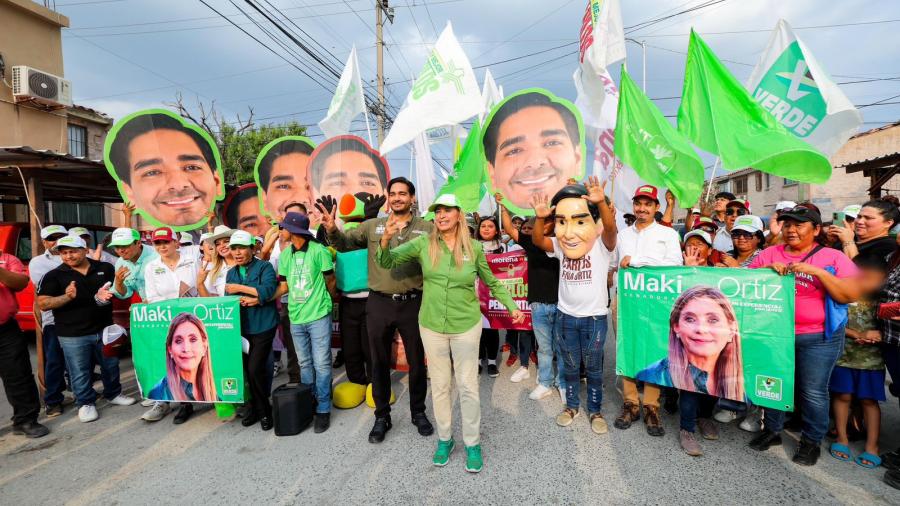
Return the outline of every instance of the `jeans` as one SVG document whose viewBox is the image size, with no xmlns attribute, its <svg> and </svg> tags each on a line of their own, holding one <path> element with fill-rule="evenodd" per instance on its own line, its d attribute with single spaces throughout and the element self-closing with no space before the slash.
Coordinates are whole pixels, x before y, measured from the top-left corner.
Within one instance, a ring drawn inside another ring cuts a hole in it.
<svg viewBox="0 0 900 506">
<path fill-rule="evenodd" d="M 40 411 L 40 404 L 38 391 L 31 368 L 30 356 L 24 336 L 13 315 L 8 321 L 0 326 L 0 374 L 7 400 L 13 409 L 12 420 L 14 424 L 23 424 L 37 421 Z"/>
<path fill-rule="evenodd" d="M 52 406 L 61 404 L 64 398 L 63 393 L 66 387 L 65 376 L 66 364 L 62 349 L 60 345 L 55 326 L 52 324 L 43 327 L 41 341 L 44 357 L 44 378 L 45 386 L 44 401 L 47 406 Z"/>
<path fill-rule="evenodd" d="M 520 366 L 528 368 L 531 353 L 533 348 L 533 343 L 534 337 L 532 332 L 521 330 L 519 331 L 509 330 L 507 334 L 512 333 L 518 334 L 515 340 L 515 347 L 511 348 L 511 352 L 515 351 L 519 358 Z"/>
<path fill-rule="evenodd" d="M 332 404 L 331 395 L 332 377 L 331 334 L 332 330 L 330 313 L 317 320 L 301 324 L 291 324 L 291 332 L 298 358 L 300 369 L 301 383 L 315 386 L 317 404 L 316 413 L 330 413 Z"/>
<path fill-rule="evenodd" d="M 104 398 L 110 400 L 118 396 L 122 390 L 119 371 L 119 359 L 104 357 L 102 353 L 102 334 L 97 333 L 81 336 L 58 336 L 63 351 L 72 389 L 78 406 L 95 404 L 97 393 L 93 388 L 92 373 L 94 363 L 99 364 L 101 368 L 101 377 L 104 389 L 103 394 Z"/>
<path fill-rule="evenodd" d="M 679 403 L 680 425 L 681 429 L 691 433 L 695 432 L 697 418 L 711 418 L 716 404 L 717 398 L 704 394 L 683 390 L 679 390 Z"/>
<path fill-rule="evenodd" d="M 532 319 L 532 325 L 535 338 L 538 348 L 538 380 L 539 384 L 551 389 L 554 383 L 553 372 L 553 359 L 555 354 L 557 358 L 557 373 L 555 382 L 560 388 L 564 388 L 563 367 L 562 355 L 557 345 L 557 335 L 555 327 L 557 318 L 557 308 L 555 304 L 531 303 Z"/>
<path fill-rule="evenodd" d="M 795 359 L 796 381 L 795 385 L 796 399 L 795 403 L 801 411 L 802 425 L 802 436 L 817 444 L 822 440 L 828 429 L 829 421 L 829 396 L 828 385 L 835 363 L 843 352 L 844 334 L 842 330 L 827 340 L 823 333 L 805 334 L 797 334 L 795 338 Z M 766 408 L 764 416 L 766 428 L 774 432 L 781 432 L 787 413 L 774 409 Z"/>
<path fill-rule="evenodd" d="M 558 311 L 556 327 L 563 358 L 566 389 L 566 407 L 578 410 L 580 402 L 579 396 L 580 384 L 580 364 L 584 361 L 587 380 L 588 412 L 592 414 L 600 411 L 602 398 L 603 351 L 607 330 L 607 316 L 574 317 Z"/>
</svg>

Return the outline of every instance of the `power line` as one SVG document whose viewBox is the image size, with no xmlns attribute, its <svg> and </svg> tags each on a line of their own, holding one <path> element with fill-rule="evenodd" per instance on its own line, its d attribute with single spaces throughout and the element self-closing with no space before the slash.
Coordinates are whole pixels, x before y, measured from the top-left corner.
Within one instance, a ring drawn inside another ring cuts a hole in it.
<svg viewBox="0 0 900 506">
<path fill-rule="evenodd" d="M 858 22 L 823 25 L 801 26 L 792 27 L 792 29 L 797 30 L 819 29 L 858 26 L 877 24 L 893 23 L 900 22 L 900 19 L 889 19 L 885 20 L 881 20 Z M 704 32 L 703 36 L 712 35 L 741 34 L 748 33 L 767 33 L 772 32 L 772 28 L 762 29 L 739 30 L 712 32 Z M 644 38 L 680 37 L 690 35 L 684 32 L 683 34 L 667 34 L 645 35 L 640 36 Z"/>
</svg>

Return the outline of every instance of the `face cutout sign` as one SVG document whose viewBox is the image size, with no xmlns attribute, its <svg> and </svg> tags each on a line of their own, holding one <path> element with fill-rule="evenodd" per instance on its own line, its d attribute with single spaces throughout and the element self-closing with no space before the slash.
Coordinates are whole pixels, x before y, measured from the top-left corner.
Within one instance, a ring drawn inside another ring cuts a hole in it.
<svg viewBox="0 0 900 506">
<path fill-rule="evenodd" d="M 575 105 L 542 89 L 525 89 L 509 96 L 494 107 L 486 119 L 482 135 L 482 140 L 492 192 L 501 192 L 506 199 L 505 205 L 516 214 L 532 215 L 531 202 L 532 195 L 538 193 L 552 195 L 564 186 L 569 178 L 581 179 L 584 175 L 585 137 L 582 118 Z"/>
<path fill-rule="evenodd" d="M 337 199 L 346 194 L 354 195 L 361 192 L 387 196 L 387 183 L 390 178 L 390 171 L 387 161 L 363 139 L 356 136 L 344 135 L 328 139 L 317 147 L 311 157 L 309 167 L 310 180 L 314 198 L 329 195 Z"/>
<path fill-rule="evenodd" d="M 231 191 L 223 203 L 223 223 L 233 229 L 246 231 L 253 236 L 263 236 L 269 228 L 268 222 L 262 213 L 258 193 L 257 185 L 253 183 L 246 183 Z"/>
<path fill-rule="evenodd" d="M 310 187 L 308 170 L 310 157 L 316 145 L 310 139 L 300 136 L 286 136 L 270 141 L 258 154 L 254 170 L 254 176 L 258 189 L 258 200 L 262 214 L 274 221 L 281 221 L 285 214 L 285 206 L 295 202 L 303 204 L 308 210 L 311 206 L 312 194 Z"/>
<path fill-rule="evenodd" d="M 588 202 L 578 196 L 567 196 L 556 203 L 555 216 L 555 227 L 554 232 L 560 247 L 567 258 L 578 259 L 585 257 L 592 249 L 599 235 L 598 227 L 591 213 Z"/>
<path fill-rule="evenodd" d="M 177 231 L 193 230 L 202 226 L 208 221 L 207 215 L 225 195 L 219 152 L 211 136 L 201 128 L 170 111 L 159 109 L 150 109 L 128 115 L 115 124 L 107 137 L 104 151 L 107 170 L 116 181 L 124 202 L 135 205 L 137 211 L 155 227 L 168 226 Z"/>
</svg>

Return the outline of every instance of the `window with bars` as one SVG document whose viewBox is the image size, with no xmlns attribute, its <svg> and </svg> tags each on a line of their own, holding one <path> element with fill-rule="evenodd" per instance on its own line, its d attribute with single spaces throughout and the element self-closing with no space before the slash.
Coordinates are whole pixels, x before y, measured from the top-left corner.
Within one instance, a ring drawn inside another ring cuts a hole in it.
<svg viewBox="0 0 900 506">
<path fill-rule="evenodd" d="M 80 157 L 87 157 L 87 130 L 84 126 L 69 124 L 68 127 L 68 151 L 70 155 Z"/>
<path fill-rule="evenodd" d="M 745 175 L 744 177 L 740 177 L 733 180 L 734 184 L 733 186 L 734 190 L 732 193 L 736 195 L 746 195 L 748 192 L 748 179 Z"/>
</svg>

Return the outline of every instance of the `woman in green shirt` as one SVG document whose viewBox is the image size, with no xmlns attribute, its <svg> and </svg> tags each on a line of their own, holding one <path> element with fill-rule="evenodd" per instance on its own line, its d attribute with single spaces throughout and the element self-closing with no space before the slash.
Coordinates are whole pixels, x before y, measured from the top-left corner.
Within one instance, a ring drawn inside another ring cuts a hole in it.
<svg viewBox="0 0 900 506">
<path fill-rule="evenodd" d="M 497 280 L 488 266 L 481 244 L 469 236 L 466 224 L 455 195 L 442 195 L 428 209 L 434 213 L 435 227 L 429 235 L 424 234 L 394 249 L 388 247 L 390 239 L 401 231 L 400 221 L 389 218 L 376 253 L 376 260 L 383 268 L 390 269 L 407 262 L 419 261 L 423 272 L 423 298 L 419 316 L 420 331 L 427 358 L 431 382 L 434 414 L 437 423 L 439 439 L 433 462 L 437 466 L 445 466 L 454 447 L 452 435 L 452 405 L 450 394 L 452 376 L 455 371 L 462 415 L 463 437 L 467 452 L 466 471 L 479 472 L 483 466 L 480 442 L 480 405 L 477 367 L 482 316 L 475 288 L 476 275 L 490 288 L 491 292 L 507 309 L 516 323 L 525 318 L 507 291 Z"/>
</svg>

